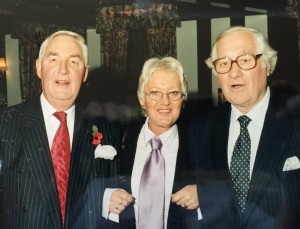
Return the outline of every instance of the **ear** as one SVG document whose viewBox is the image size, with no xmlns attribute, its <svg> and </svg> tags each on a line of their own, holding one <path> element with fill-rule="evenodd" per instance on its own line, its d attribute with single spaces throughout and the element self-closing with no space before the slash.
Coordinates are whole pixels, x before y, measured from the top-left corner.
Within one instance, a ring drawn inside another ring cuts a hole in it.
<svg viewBox="0 0 300 229">
<path fill-rule="evenodd" d="M 88 67 L 85 68 L 85 69 L 83 81 L 84 83 L 86 81 L 88 74 Z"/>
<path fill-rule="evenodd" d="M 268 76 L 271 74 L 270 71 L 270 65 L 269 63 L 266 69 L 267 73 L 267 77 Z"/>
<path fill-rule="evenodd" d="M 37 59 L 36 62 L 36 71 L 37 75 L 41 80 L 41 69 L 42 67 L 41 66 L 42 64 L 40 59 Z"/>
<path fill-rule="evenodd" d="M 139 102 L 141 106 L 144 106 L 145 102 L 144 97 L 143 99 L 139 99 Z"/>
</svg>

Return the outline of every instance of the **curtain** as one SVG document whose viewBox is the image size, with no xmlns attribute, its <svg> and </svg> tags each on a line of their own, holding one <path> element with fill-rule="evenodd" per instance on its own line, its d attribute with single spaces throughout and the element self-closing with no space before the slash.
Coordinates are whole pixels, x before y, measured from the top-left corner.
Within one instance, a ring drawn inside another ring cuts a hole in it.
<svg viewBox="0 0 300 229">
<path fill-rule="evenodd" d="M 60 30 L 70 30 L 76 32 L 80 34 L 84 37 L 86 37 L 86 28 L 72 27 L 64 25 L 46 24 L 38 22 L 26 22 L 17 20 L 13 20 L 13 27 L 12 38 L 19 39 L 19 67 L 20 79 L 22 102 L 27 101 L 35 98 L 40 95 L 41 91 L 41 86 L 39 78 L 37 76 L 35 66 L 35 62 L 38 57 L 39 48 L 44 39 L 49 35 L 54 32 Z"/>
<path fill-rule="evenodd" d="M 299 18 L 300 10 L 300 0 L 287 0 L 287 6 L 286 11 L 289 16 L 289 17 L 294 18 L 297 20 L 298 34 L 298 40 L 299 58 L 299 62 L 300 60 L 300 16 Z"/>
<path fill-rule="evenodd" d="M 136 4 L 138 9 L 135 14 L 138 19 L 138 28 L 142 28 L 146 29 L 147 39 L 149 54 L 148 58 L 157 57 L 170 56 L 177 57 L 176 42 L 176 27 L 180 27 L 181 23 L 177 11 L 177 4 L 172 4 L 153 3 L 149 4 L 140 5 Z"/>
<path fill-rule="evenodd" d="M 126 67 L 126 62 L 128 42 L 128 31 L 126 30 L 117 30 L 115 31 L 111 31 L 101 35 L 101 46 L 102 44 L 101 53 L 101 65 L 107 67 L 112 68 L 118 71 L 118 72 L 122 72 Z"/>
<path fill-rule="evenodd" d="M 149 52 L 146 59 L 153 57 L 170 55 L 171 56 L 176 57 L 176 27 L 180 27 L 181 23 L 177 11 L 177 5 L 169 2 L 176 2 L 174 1 L 162 1 L 166 3 L 134 3 L 130 4 L 130 1 L 126 1 L 126 3 L 122 4 L 115 0 L 115 5 L 110 5 L 109 1 L 101 1 L 100 5 L 99 12 L 96 18 L 96 29 L 101 37 L 101 66 L 110 67 L 122 72 L 125 72 L 126 68 L 126 63 L 128 48 L 128 36 L 130 30 L 136 30 L 145 31 L 147 37 L 146 40 Z"/>
</svg>

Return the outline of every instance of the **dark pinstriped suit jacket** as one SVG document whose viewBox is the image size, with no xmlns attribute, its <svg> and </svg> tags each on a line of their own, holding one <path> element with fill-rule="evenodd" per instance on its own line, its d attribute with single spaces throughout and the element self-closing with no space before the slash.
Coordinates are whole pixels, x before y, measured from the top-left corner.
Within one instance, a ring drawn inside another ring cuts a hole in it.
<svg viewBox="0 0 300 229">
<path fill-rule="evenodd" d="M 300 169 L 284 172 L 282 171 L 284 166 L 285 160 L 290 157 L 297 156 L 300 160 L 300 128 L 299 121 L 300 115 L 286 106 L 287 98 L 271 96 L 258 148 L 250 184 L 244 217 L 241 214 L 233 191 L 227 156 L 227 147 L 231 109 L 230 103 L 226 103 L 220 106 L 199 118 L 191 123 L 190 132 L 191 154 L 197 170 L 197 177 L 198 193 L 201 211 L 203 216 L 203 220 L 199 221 L 199 228 L 207 228 L 211 229 L 215 228 L 230 229 L 241 228 L 245 229 L 294 228 L 300 228 L 300 220 L 291 221 L 296 209 L 299 214 L 300 198 Z"/>
<path fill-rule="evenodd" d="M 120 155 L 119 166 L 120 170 L 118 178 L 118 183 L 116 187 L 125 189 L 127 192 L 131 193 L 131 176 L 136 150 L 138 138 L 142 127 L 146 119 L 142 119 L 128 126 L 122 143 L 123 150 L 122 155 Z M 176 167 L 174 180 L 172 193 L 176 192 L 187 185 L 194 184 L 194 177 L 190 166 L 191 164 L 188 151 L 188 130 L 178 124 L 179 142 L 179 147 L 177 157 Z M 170 204 L 167 227 L 171 229 L 183 228 L 196 228 L 197 218 L 197 214 L 196 210 L 190 211 L 183 208 L 171 202 Z M 130 204 L 120 216 L 120 222 L 118 225 L 111 222 L 112 228 L 119 228 L 124 229 L 135 228 L 135 218 L 133 204 Z"/>
<path fill-rule="evenodd" d="M 56 188 L 55 179 L 47 136 L 43 117 L 40 102 L 36 101 L 11 107 L 4 111 L 1 115 L 1 125 L 0 136 L 1 138 L 0 153 L 2 161 L 1 176 L 2 189 L 1 196 L 3 203 L 1 203 L 1 228 L 10 229 L 61 229 L 62 225 L 60 213 L 59 201 Z M 94 151 L 96 146 L 92 145 L 92 125 L 96 125 L 104 137 L 102 141 L 102 145 L 108 144 L 117 147 L 120 145 L 118 129 L 114 127 L 103 119 L 97 118 L 85 118 L 76 107 L 75 116 L 74 138 L 72 146 L 70 171 L 68 192 L 66 210 L 66 219 L 65 228 L 101 228 L 102 222 L 101 212 L 102 206 L 102 198 L 106 178 L 114 174 L 114 162 L 109 161 L 102 159 L 94 159 Z"/>
</svg>

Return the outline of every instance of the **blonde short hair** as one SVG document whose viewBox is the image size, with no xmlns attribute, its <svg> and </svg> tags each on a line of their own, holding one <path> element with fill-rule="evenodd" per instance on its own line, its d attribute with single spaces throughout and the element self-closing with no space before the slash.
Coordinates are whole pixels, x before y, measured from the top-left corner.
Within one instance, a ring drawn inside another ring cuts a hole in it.
<svg viewBox="0 0 300 229">
<path fill-rule="evenodd" d="M 168 57 L 160 58 L 155 57 L 155 58 L 148 59 L 144 64 L 142 71 L 139 78 L 139 81 L 137 93 L 138 98 L 141 99 L 144 97 L 144 88 L 152 74 L 158 70 L 163 69 L 164 69 L 176 72 L 180 78 L 181 86 L 182 86 L 183 100 L 187 100 L 187 83 L 186 78 L 183 71 L 183 68 L 180 62 L 176 59 L 172 57 Z"/>
</svg>

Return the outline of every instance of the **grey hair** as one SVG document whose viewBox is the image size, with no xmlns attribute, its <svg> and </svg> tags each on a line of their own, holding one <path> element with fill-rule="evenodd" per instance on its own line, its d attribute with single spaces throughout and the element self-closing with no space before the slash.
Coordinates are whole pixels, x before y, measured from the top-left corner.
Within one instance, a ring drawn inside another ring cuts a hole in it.
<svg viewBox="0 0 300 229">
<path fill-rule="evenodd" d="M 148 59 L 144 64 L 139 78 L 139 82 L 137 91 L 137 95 L 139 99 L 143 99 L 144 97 L 144 90 L 145 86 L 149 80 L 150 77 L 157 71 L 163 69 L 171 71 L 177 73 L 180 79 L 182 89 L 181 87 L 184 102 L 187 98 L 187 92 L 188 88 L 185 74 L 184 74 L 182 65 L 181 64 L 178 60 L 172 57 L 168 57 L 160 58 L 155 57 L 155 58 Z M 144 112 L 142 114 L 146 115 Z"/>
<path fill-rule="evenodd" d="M 183 99 L 186 100 L 187 96 L 187 84 L 186 80 L 181 63 L 176 59 L 172 57 L 165 57 L 163 58 L 152 58 L 147 60 L 144 64 L 141 74 L 139 78 L 139 83 L 137 93 L 139 99 L 142 99 L 144 96 L 144 88 L 152 74 L 161 69 L 163 69 L 173 71 L 179 75 L 181 84 L 182 86 Z"/>
<path fill-rule="evenodd" d="M 88 65 L 88 51 L 87 46 L 83 37 L 80 35 L 76 33 L 71 31 L 61 30 L 62 31 L 58 31 L 48 36 L 43 42 L 40 47 L 39 54 L 39 59 L 42 60 L 44 56 L 45 52 L 46 49 L 50 42 L 51 41 L 56 37 L 61 36 L 68 36 L 73 38 L 77 41 L 80 46 L 82 50 L 84 61 L 86 68 Z"/>
<path fill-rule="evenodd" d="M 211 53 L 209 58 L 205 60 L 205 62 L 209 68 L 211 68 L 214 74 L 217 75 L 217 73 L 216 73 L 213 65 L 213 61 L 217 59 L 217 45 L 219 40 L 229 34 L 239 31 L 244 31 L 248 32 L 253 36 L 256 41 L 256 43 L 257 53 L 261 53 L 262 54 L 263 66 L 265 68 L 270 65 L 270 75 L 275 69 L 275 68 L 277 61 L 277 51 L 272 48 L 269 43 L 266 37 L 260 32 L 256 29 L 248 27 L 238 26 L 234 26 L 224 31 L 217 37 L 212 49 Z"/>
</svg>

